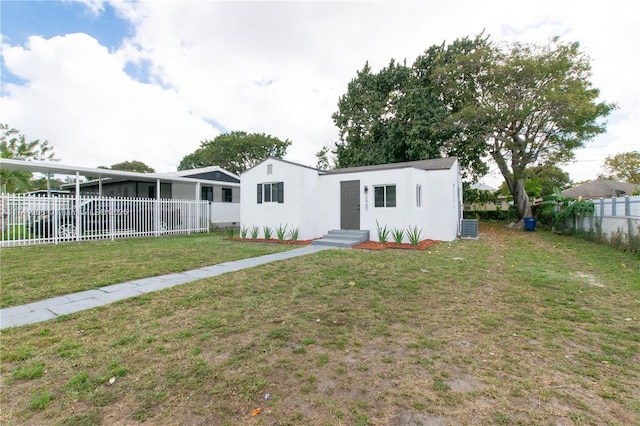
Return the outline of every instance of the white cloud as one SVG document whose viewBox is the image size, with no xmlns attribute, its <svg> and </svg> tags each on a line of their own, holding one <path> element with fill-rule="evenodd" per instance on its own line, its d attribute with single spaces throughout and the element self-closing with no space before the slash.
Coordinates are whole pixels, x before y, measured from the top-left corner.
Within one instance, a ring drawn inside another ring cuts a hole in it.
<svg viewBox="0 0 640 426">
<path fill-rule="evenodd" d="M 13 127 L 20 129 L 30 139 L 49 140 L 59 158 L 65 163 L 90 167 L 105 166 L 127 160 L 140 160 L 160 171 L 174 169 L 182 157 L 196 149 L 200 140 L 217 136 L 218 132 L 203 120 L 193 114 L 175 92 L 132 80 L 123 70 L 124 62 L 120 55 L 110 53 L 94 39 L 84 34 L 70 34 L 46 40 L 40 37 L 31 37 L 26 47 L 5 47 L 3 54 L 11 72 L 30 82 L 27 86 L 12 85 L 6 88 L 9 93 L 0 103 L 3 118 Z"/>
<path fill-rule="evenodd" d="M 112 6 L 135 25 L 135 35 L 116 52 L 110 53 L 87 36 L 73 35 L 46 40 L 32 37 L 28 46 L 4 46 L 5 62 L 15 74 L 30 82 L 26 87 L 10 87 L 10 93 L 0 101 L 0 111 L 7 122 L 33 138 L 49 139 L 64 162 L 90 166 L 110 164 L 129 159 L 142 160 L 160 171 L 173 170 L 182 157 L 196 149 L 202 139 L 215 137 L 216 131 L 204 120 L 213 120 L 228 129 L 263 132 L 294 141 L 287 154 L 290 160 L 315 165 L 315 151 L 339 137 L 331 117 L 348 83 L 368 60 L 375 70 L 387 65 L 391 58 L 410 63 L 429 46 L 484 31 L 493 40 L 543 42 L 558 34 L 566 41 L 578 40 L 593 59 L 593 82 L 605 100 L 619 102 L 620 109 L 611 117 L 610 132 L 592 143 L 600 147 L 578 151 L 578 158 L 593 153 L 603 156 L 629 150 L 640 132 L 638 72 L 640 19 L 636 2 L 613 1 L 600 9 L 577 1 L 559 2 L 542 1 L 533 6 L 521 1 L 450 1 L 392 2 L 111 2 Z M 127 61 L 151 64 L 151 84 L 138 83 L 122 72 Z M 580 162 L 568 167 L 576 181 L 594 177 L 600 171 L 598 163 Z M 487 178 L 493 185 L 501 179 Z"/>
</svg>

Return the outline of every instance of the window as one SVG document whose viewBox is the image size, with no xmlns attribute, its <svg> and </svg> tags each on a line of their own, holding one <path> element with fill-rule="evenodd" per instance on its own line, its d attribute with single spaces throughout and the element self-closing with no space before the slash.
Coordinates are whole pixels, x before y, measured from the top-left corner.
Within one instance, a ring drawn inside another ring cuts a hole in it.
<svg viewBox="0 0 640 426">
<path fill-rule="evenodd" d="M 374 186 L 374 197 L 375 207 L 396 207 L 396 185 L 386 185 L 384 186 Z"/>
<path fill-rule="evenodd" d="M 284 182 L 275 182 L 271 183 L 257 184 L 257 202 L 258 204 L 271 202 L 276 203 L 284 203 Z"/>
<path fill-rule="evenodd" d="M 202 187 L 201 190 L 201 200 L 205 201 L 213 201 L 213 188 L 211 187 Z"/>
<path fill-rule="evenodd" d="M 222 188 L 222 202 L 225 202 L 230 203 L 233 201 L 232 192 L 232 188 Z"/>
<path fill-rule="evenodd" d="M 422 205 L 422 185 L 418 185 L 420 184 L 416 185 L 416 207 L 421 207 Z"/>
<path fill-rule="evenodd" d="M 267 175 L 271 175 L 273 171 L 273 166 L 272 164 L 268 164 L 267 167 Z"/>
</svg>

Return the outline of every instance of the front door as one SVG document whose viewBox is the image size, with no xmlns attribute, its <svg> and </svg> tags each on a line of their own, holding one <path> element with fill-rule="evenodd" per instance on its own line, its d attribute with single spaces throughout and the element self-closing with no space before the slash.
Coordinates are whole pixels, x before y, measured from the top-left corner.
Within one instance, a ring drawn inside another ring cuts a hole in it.
<svg viewBox="0 0 640 426">
<path fill-rule="evenodd" d="M 353 181 L 341 181 L 341 229 L 346 230 L 356 230 L 360 229 L 360 180 L 355 180 Z"/>
</svg>

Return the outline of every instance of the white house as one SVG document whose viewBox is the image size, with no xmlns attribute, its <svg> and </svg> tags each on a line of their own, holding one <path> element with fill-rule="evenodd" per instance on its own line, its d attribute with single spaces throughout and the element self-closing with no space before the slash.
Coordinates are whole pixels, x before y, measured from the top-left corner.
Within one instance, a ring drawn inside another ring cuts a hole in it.
<svg viewBox="0 0 640 426">
<path fill-rule="evenodd" d="M 286 225 L 288 229 L 300 229 L 299 239 L 315 239 L 333 229 L 350 230 L 354 229 L 369 230 L 371 240 L 377 240 L 377 224 L 388 229 L 404 229 L 417 227 L 421 232 L 421 239 L 430 239 L 450 241 L 457 237 L 462 216 L 462 185 L 457 158 L 436 159 L 322 171 L 280 159 L 268 159 L 241 174 L 241 227 L 249 229 L 255 226 L 262 230 L 266 226 L 273 228 Z"/>
</svg>

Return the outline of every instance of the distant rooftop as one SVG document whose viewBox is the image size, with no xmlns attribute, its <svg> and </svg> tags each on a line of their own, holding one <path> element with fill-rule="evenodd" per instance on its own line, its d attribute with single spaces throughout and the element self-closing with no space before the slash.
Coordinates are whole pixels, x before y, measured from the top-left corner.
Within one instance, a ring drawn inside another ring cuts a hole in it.
<svg viewBox="0 0 640 426">
<path fill-rule="evenodd" d="M 609 198 L 630 195 L 635 189 L 640 189 L 640 185 L 614 181 L 615 180 L 601 179 L 597 179 L 585 183 L 562 191 L 561 194 L 567 198 L 577 198 L 581 197 L 585 199 Z"/>
</svg>

